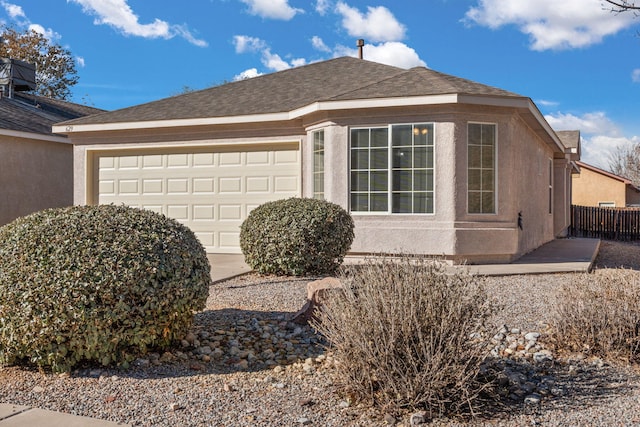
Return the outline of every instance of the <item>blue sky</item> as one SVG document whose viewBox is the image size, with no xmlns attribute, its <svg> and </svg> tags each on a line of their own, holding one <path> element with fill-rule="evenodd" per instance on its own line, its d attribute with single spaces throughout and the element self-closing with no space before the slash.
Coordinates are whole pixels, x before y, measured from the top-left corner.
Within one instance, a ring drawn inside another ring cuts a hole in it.
<svg viewBox="0 0 640 427">
<path fill-rule="evenodd" d="M 630 13 L 611 13 L 603 0 L 446 0 L 414 1 L 372 0 L 203 0 L 0 0 L 0 23 L 21 30 L 32 28 L 71 51 L 76 59 L 80 80 L 73 90 L 75 101 L 110 110 L 143 103 L 180 93 L 185 88 L 198 89 L 344 55 L 357 56 L 356 39 L 366 39 L 364 58 L 406 68 L 420 65 L 531 97 L 555 130 L 581 129 L 583 140 L 583 161 L 606 168 L 610 152 L 620 145 L 640 141 L 640 18 Z"/>
</svg>

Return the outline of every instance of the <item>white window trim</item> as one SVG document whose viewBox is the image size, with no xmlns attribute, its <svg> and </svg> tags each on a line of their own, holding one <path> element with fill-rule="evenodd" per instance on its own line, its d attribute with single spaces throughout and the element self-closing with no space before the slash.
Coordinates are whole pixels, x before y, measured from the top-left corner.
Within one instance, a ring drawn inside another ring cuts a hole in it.
<svg viewBox="0 0 640 427">
<path fill-rule="evenodd" d="M 326 200 L 326 184 L 325 180 L 326 174 L 325 160 L 326 152 L 325 136 L 326 136 L 324 127 L 311 131 L 311 141 L 312 163 L 312 196 L 315 200 L 317 198 L 316 196 L 320 194 L 322 195 L 321 200 Z M 319 173 L 316 169 L 315 159 L 316 154 L 315 135 L 322 132 L 322 137 L 323 141 L 322 143 L 323 161 L 322 170 L 323 188 L 322 192 L 318 192 L 316 188 L 316 177 Z"/>
<path fill-rule="evenodd" d="M 598 201 L 598 207 L 610 207 L 615 208 L 616 206 L 615 201 Z"/>
<path fill-rule="evenodd" d="M 349 214 L 357 216 L 378 216 L 382 215 L 399 216 L 435 216 L 437 209 L 437 181 L 436 140 L 437 142 L 436 122 L 430 121 L 416 121 L 405 123 L 395 123 L 376 125 L 355 126 L 348 128 L 347 161 L 347 189 Z M 393 213 L 392 196 L 393 192 L 392 187 L 392 158 L 391 153 L 392 143 L 392 126 L 402 126 L 403 125 L 431 125 L 433 130 L 433 205 L 433 212 L 429 213 Z M 388 131 L 388 143 L 387 148 L 389 152 L 387 169 L 388 171 L 388 208 L 386 212 L 379 211 L 375 212 L 366 211 L 352 211 L 351 202 L 351 131 L 365 129 L 381 129 L 386 127 Z"/>
<path fill-rule="evenodd" d="M 467 159 L 466 170 L 467 179 L 466 182 L 466 190 L 465 194 L 467 215 L 480 216 L 497 216 L 499 211 L 498 182 L 499 184 L 498 157 L 499 159 L 498 150 L 498 140 L 499 142 L 498 133 L 499 135 L 498 123 L 494 122 L 490 122 L 468 121 L 466 128 L 466 141 L 465 146 Z M 494 213 L 473 213 L 469 212 L 469 199 L 468 195 L 469 191 L 469 183 L 468 179 L 469 169 L 469 157 L 468 153 L 469 139 L 469 124 L 491 125 L 495 125 L 494 155 L 494 209 Z"/>
<path fill-rule="evenodd" d="M 548 162 L 548 181 L 549 179 L 548 188 L 548 199 L 549 197 L 548 204 L 549 202 L 548 211 L 548 215 L 553 215 L 555 206 L 554 205 L 554 184 L 555 186 L 554 177 L 554 168 L 553 159 L 549 157 Z"/>
</svg>

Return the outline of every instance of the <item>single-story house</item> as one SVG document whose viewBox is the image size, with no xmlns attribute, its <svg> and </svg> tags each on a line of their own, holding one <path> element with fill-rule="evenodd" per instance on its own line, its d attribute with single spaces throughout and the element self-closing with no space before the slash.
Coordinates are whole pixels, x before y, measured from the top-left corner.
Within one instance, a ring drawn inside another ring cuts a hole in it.
<svg viewBox="0 0 640 427">
<path fill-rule="evenodd" d="M 73 147 L 66 135 L 52 134 L 52 125 L 61 121 L 72 119 L 103 111 L 90 107 L 33 95 L 23 91 L 35 88 L 35 73 L 30 82 L 22 81 L 25 77 L 29 80 L 28 73 L 29 69 L 36 70 L 32 66 L 27 68 L 27 75 L 18 72 L 25 71 L 20 67 L 29 65 L 19 61 L 0 58 L 0 226 L 12 221 L 18 217 L 47 208 L 73 205 Z"/>
<path fill-rule="evenodd" d="M 120 203 L 159 211 L 188 225 L 211 253 L 239 253 L 239 226 L 253 207 L 270 200 L 297 196 L 322 198 L 340 205 L 351 213 L 355 222 L 355 239 L 351 249 L 352 254 L 406 252 L 444 256 L 454 261 L 483 262 L 508 262 L 565 233 L 569 225 L 571 171 L 575 154 L 565 146 L 529 97 L 420 67 L 408 70 L 350 57 L 342 57 L 58 124 L 52 130 L 68 135 L 74 146 L 74 203 L 79 204 Z"/>
<path fill-rule="evenodd" d="M 583 162 L 577 162 L 580 172 L 572 175 L 572 185 L 573 191 L 572 204 L 582 206 L 607 207 L 617 207 L 640 206 L 640 188 L 633 184 L 631 180 L 596 167 Z"/>
</svg>

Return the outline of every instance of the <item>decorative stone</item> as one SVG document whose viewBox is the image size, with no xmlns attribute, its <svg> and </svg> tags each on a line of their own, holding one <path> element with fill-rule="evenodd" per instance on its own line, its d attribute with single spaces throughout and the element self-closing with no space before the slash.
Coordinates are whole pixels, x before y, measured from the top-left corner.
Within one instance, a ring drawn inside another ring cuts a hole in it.
<svg viewBox="0 0 640 427">
<path fill-rule="evenodd" d="M 392 415 L 387 413 L 387 414 L 384 415 L 384 420 L 388 425 L 392 425 L 393 426 L 397 424 L 397 419 Z"/>
<path fill-rule="evenodd" d="M 525 340 L 529 341 L 534 340 L 534 341 L 538 339 L 540 335 L 540 333 L 536 332 L 529 332 L 524 336 Z"/>
<path fill-rule="evenodd" d="M 526 396 L 524 400 L 524 403 L 530 405 L 536 405 L 540 403 L 541 401 L 541 397 L 540 395 L 536 393 L 532 393 L 532 394 Z"/>
<path fill-rule="evenodd" d="M 411 415 L 410 420 L 410 425 L 413 426 L 417 426 L 422 424 L 426 424 L 428 421 L 427 415 L 425 411 L 421 411 Z"/>
<path fill-rule="evenodd" d="M 303 307 L 294 315 L 292 321 L 299 324 L 307 324 L 309 320 L 313 319 L 315 310 L 322 305 L 331 289 L 341 289 L 342 285 L 337 278 L 329 277 L 307 283 L 307 301 Z"/>
</svg>

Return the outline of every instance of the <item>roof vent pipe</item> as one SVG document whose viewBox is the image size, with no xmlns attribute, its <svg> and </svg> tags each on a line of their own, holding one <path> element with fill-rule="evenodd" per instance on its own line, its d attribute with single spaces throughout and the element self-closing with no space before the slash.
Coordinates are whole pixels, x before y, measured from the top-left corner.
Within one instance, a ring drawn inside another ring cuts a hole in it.
<svg viewBox="0 0 640 427">
<path fill-rule="evenodd" d="M 357 40 L 357 44 L 359 55 L 359 59 L 363 59 L 363 48 L 365 44 L 365 43 L 364 39 L 359 39 Z"/>
</svg>

